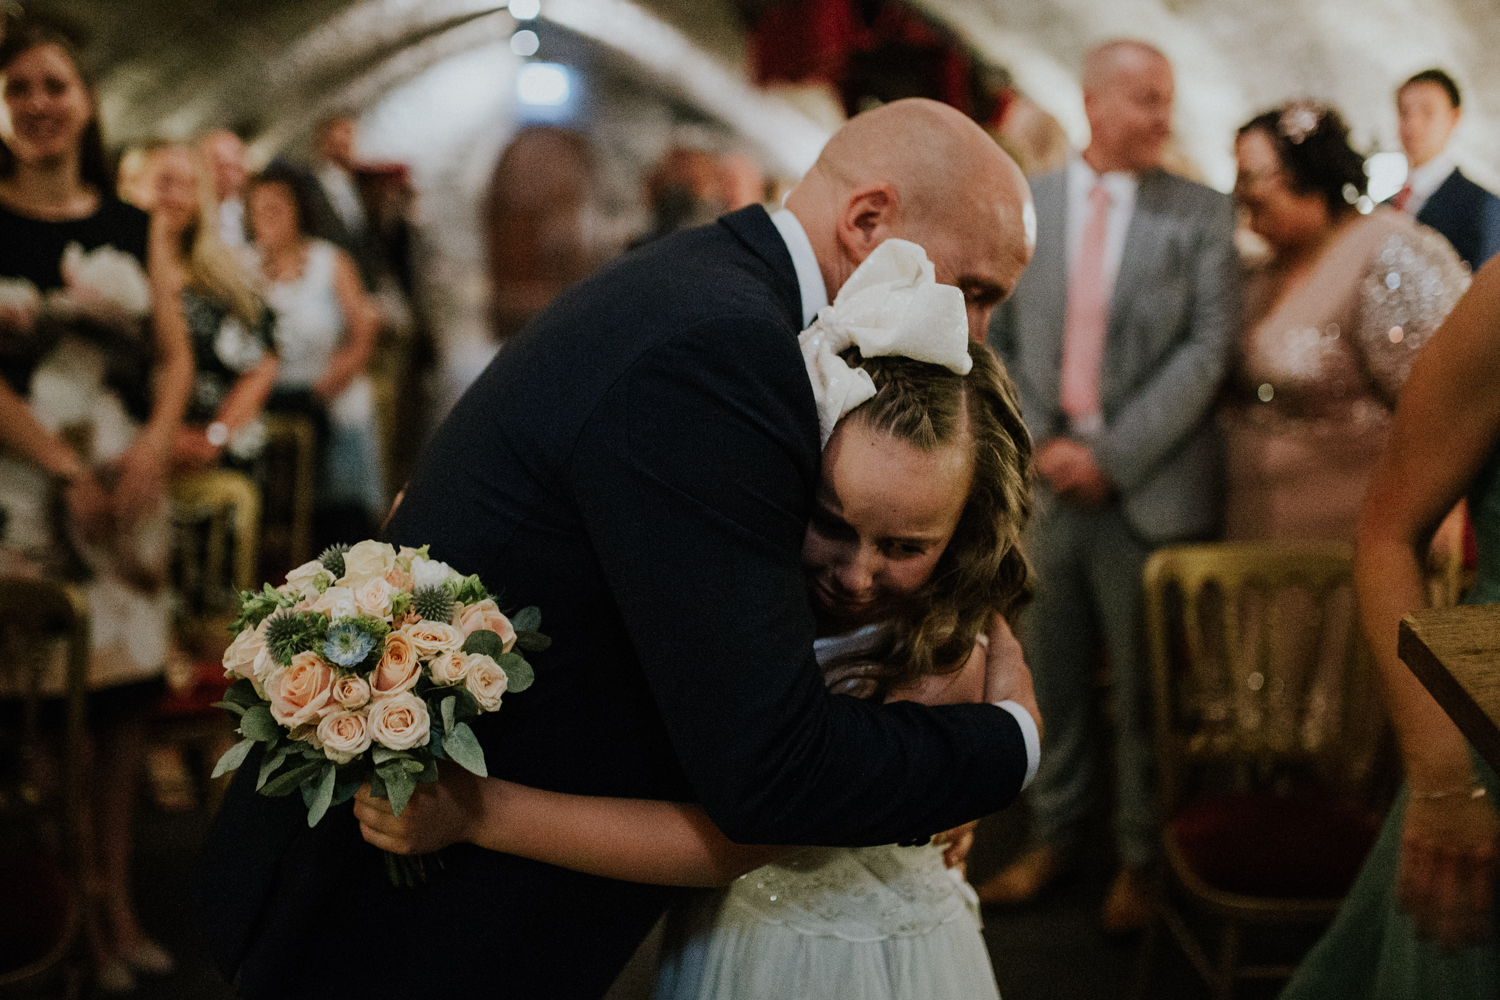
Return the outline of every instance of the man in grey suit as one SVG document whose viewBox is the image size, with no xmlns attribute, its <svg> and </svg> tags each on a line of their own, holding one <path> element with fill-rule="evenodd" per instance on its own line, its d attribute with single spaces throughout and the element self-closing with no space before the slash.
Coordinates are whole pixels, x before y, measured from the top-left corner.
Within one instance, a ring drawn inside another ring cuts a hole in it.
<svg viewBox="0 0 1500 1000">
<path fill-rule="evenodd" d="M 1156 852 L 1148 687 L 1141 619 L 1141 572 L 1151 550 L 1166 544 L 1213 537 L 1220 523 L 1220 458 L 1210 413 L 1239 316 L 1233 206 L 1227 196 L 1165 172 L 1160 166 L 1171 127 L 1173 72 L 1161 52 L 1140 42 L 1113 40 L 1089 52 L 1082 82 L 1092 141 L 1082 155 L 1033 183 L 1038 232 L 1036 255 L 1010 299 L 996 313 L 988 336 L 1019 388 L 1024 415 L 1038 443 L 1037 511 L 1028 530 L 1027 549 L 1038 571 L 1038 597 L 1021 619 L 1020 639 L 1034 673 L 1037 698 L 1047 726 L 1040 770 L 1030 791 L 1035 841 L 1033 848 L 979 890 L 986 902 L 1017 903 L 1033 897 L 1076 858 L 1093 788 L 1097 746 L 1090 710 L 1096 654 L 1102 642 L 1111 664 L 1115 770 L 1115 836 L 1121 867 L 1104 905 L 1105 927 L 1118 932 L 1142 926 L 1149 917 L 1144 871 Z"/>
</svg>

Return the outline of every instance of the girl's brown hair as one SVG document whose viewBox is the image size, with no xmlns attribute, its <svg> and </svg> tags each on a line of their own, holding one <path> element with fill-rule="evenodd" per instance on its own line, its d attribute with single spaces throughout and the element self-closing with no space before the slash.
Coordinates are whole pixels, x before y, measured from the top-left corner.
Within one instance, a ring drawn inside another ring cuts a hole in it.
<svg viewBox="0 0 1500 1000">
<path fill-rule="evenodd" d="M 842 355 L 850 365 L 868 371 L 878 391 L 875 396 L 845 416 L 927 452 L 965 441 L 973 450 L 973 474 L 969 495 L 956 529 L 927 583 L 908 599 L 905 609 L 889 623 L 875 649 L 834 659 L 825 671 L 837 687 L 879 698 L 898 687 L 929 674 L 950 672 L 963 666 L 993 613 L 1010 616 L 1029 600 L 1033 591 L 1030 564 L 1020 546 L 1020 535 L 1031 509 L 1032 439 L 1021 417 L 1015 389 L 1001 362 L 987 347 L 970 341 L 968 350 L 973 363 L 970 373 L 960 376 L 943 367 L 899 357 L 862 358 L 855 347 Z"/>
</svg>

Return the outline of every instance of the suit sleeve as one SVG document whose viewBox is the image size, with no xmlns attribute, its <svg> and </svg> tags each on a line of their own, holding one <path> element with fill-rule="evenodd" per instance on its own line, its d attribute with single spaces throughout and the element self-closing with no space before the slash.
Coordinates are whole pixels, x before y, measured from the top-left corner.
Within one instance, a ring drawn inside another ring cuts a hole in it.
<svg viewBox="0 0 1500 1000">
<path fill-rule="evenodd" d="M 1475 254 L 1471 262 L 1473 271 L 1477 271 L 1500 251 L 1500 198 L 1486 191 L 1477 214 L 1477 236 Z"/>
<path fill-rule="evenodd" d="M 1190 266 L 1190 311 L 1187 334 L 1161 366 L 1112 421 L 1093 447 L 1097 462 L 1123 492 L 1128 493 L 1148 479 L 1162 461 L 1196 430 L 1217 394 L 1225 372 L 1228 346 L 1241 317 L 1238 261 L 1233 241 L 1234 215 L 1229 198 L 1214 198 L 1204 220 Z"/>
<path fill-rule="evenodd" d="M 642 357 L 613 388 L 589 420 L 567 470 L 594 549 L 619 607 L 680 762 L 707 813 L 730 838 L 741 842 L 857 846 L 916 839 L 997 810 L 1015 799 L 1028 767 L 1024 736 L 1012 715 L 990 704 L 929 708 L 908 703 L 880 706 L 826 692 L 812 653 L 813 624 L 798 560 L 819 450 L 806 376 L 789 334 L 756 317 L 730 317 L 684 331 Z"/>
</svg>

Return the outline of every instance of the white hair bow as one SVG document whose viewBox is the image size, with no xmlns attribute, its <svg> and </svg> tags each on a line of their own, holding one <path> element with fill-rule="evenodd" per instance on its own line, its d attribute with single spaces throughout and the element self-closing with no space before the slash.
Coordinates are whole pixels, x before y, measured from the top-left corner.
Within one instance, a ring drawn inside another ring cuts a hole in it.
<svg viewBox="0 0 1500 1000">
<path fill-rule="evenodd" d="M 875 395 L 874 382 L 865 370 L 851 368 L 838 354 L 853 345 L 865 356 L 901 356 L 943 366 L 962 376 L 970 371 L 972 363 L 968 353 L 968 325 L 963 293 L 956 287 L 936 283 L 934 267 L 921 246 L 905 240 L 886 239 L 865 259 L 841 288 L 833 304 L 822 309 L 811 326 L 798 337 L 817 405 L 821 443 L 825 446 L 839 418 Z"/>
</svg>

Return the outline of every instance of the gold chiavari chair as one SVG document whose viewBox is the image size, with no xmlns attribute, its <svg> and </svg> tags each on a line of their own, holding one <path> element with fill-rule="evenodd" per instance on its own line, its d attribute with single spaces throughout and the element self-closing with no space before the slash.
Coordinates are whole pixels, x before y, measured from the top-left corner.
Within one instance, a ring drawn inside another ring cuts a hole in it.
<svg viewBox="0 0 1500 1000">
<path fill-rule="evenodd" d="M 317 446 L 314 428 L 306 417 L 286 414 L 270 414 L 265 418 L 269 441 L 265 453 L 265 506 L 261 541 L 274 560 L 285 559 L 287 570 L 312 559 L 312 526 L 317 476 Z"/>
</svg>

